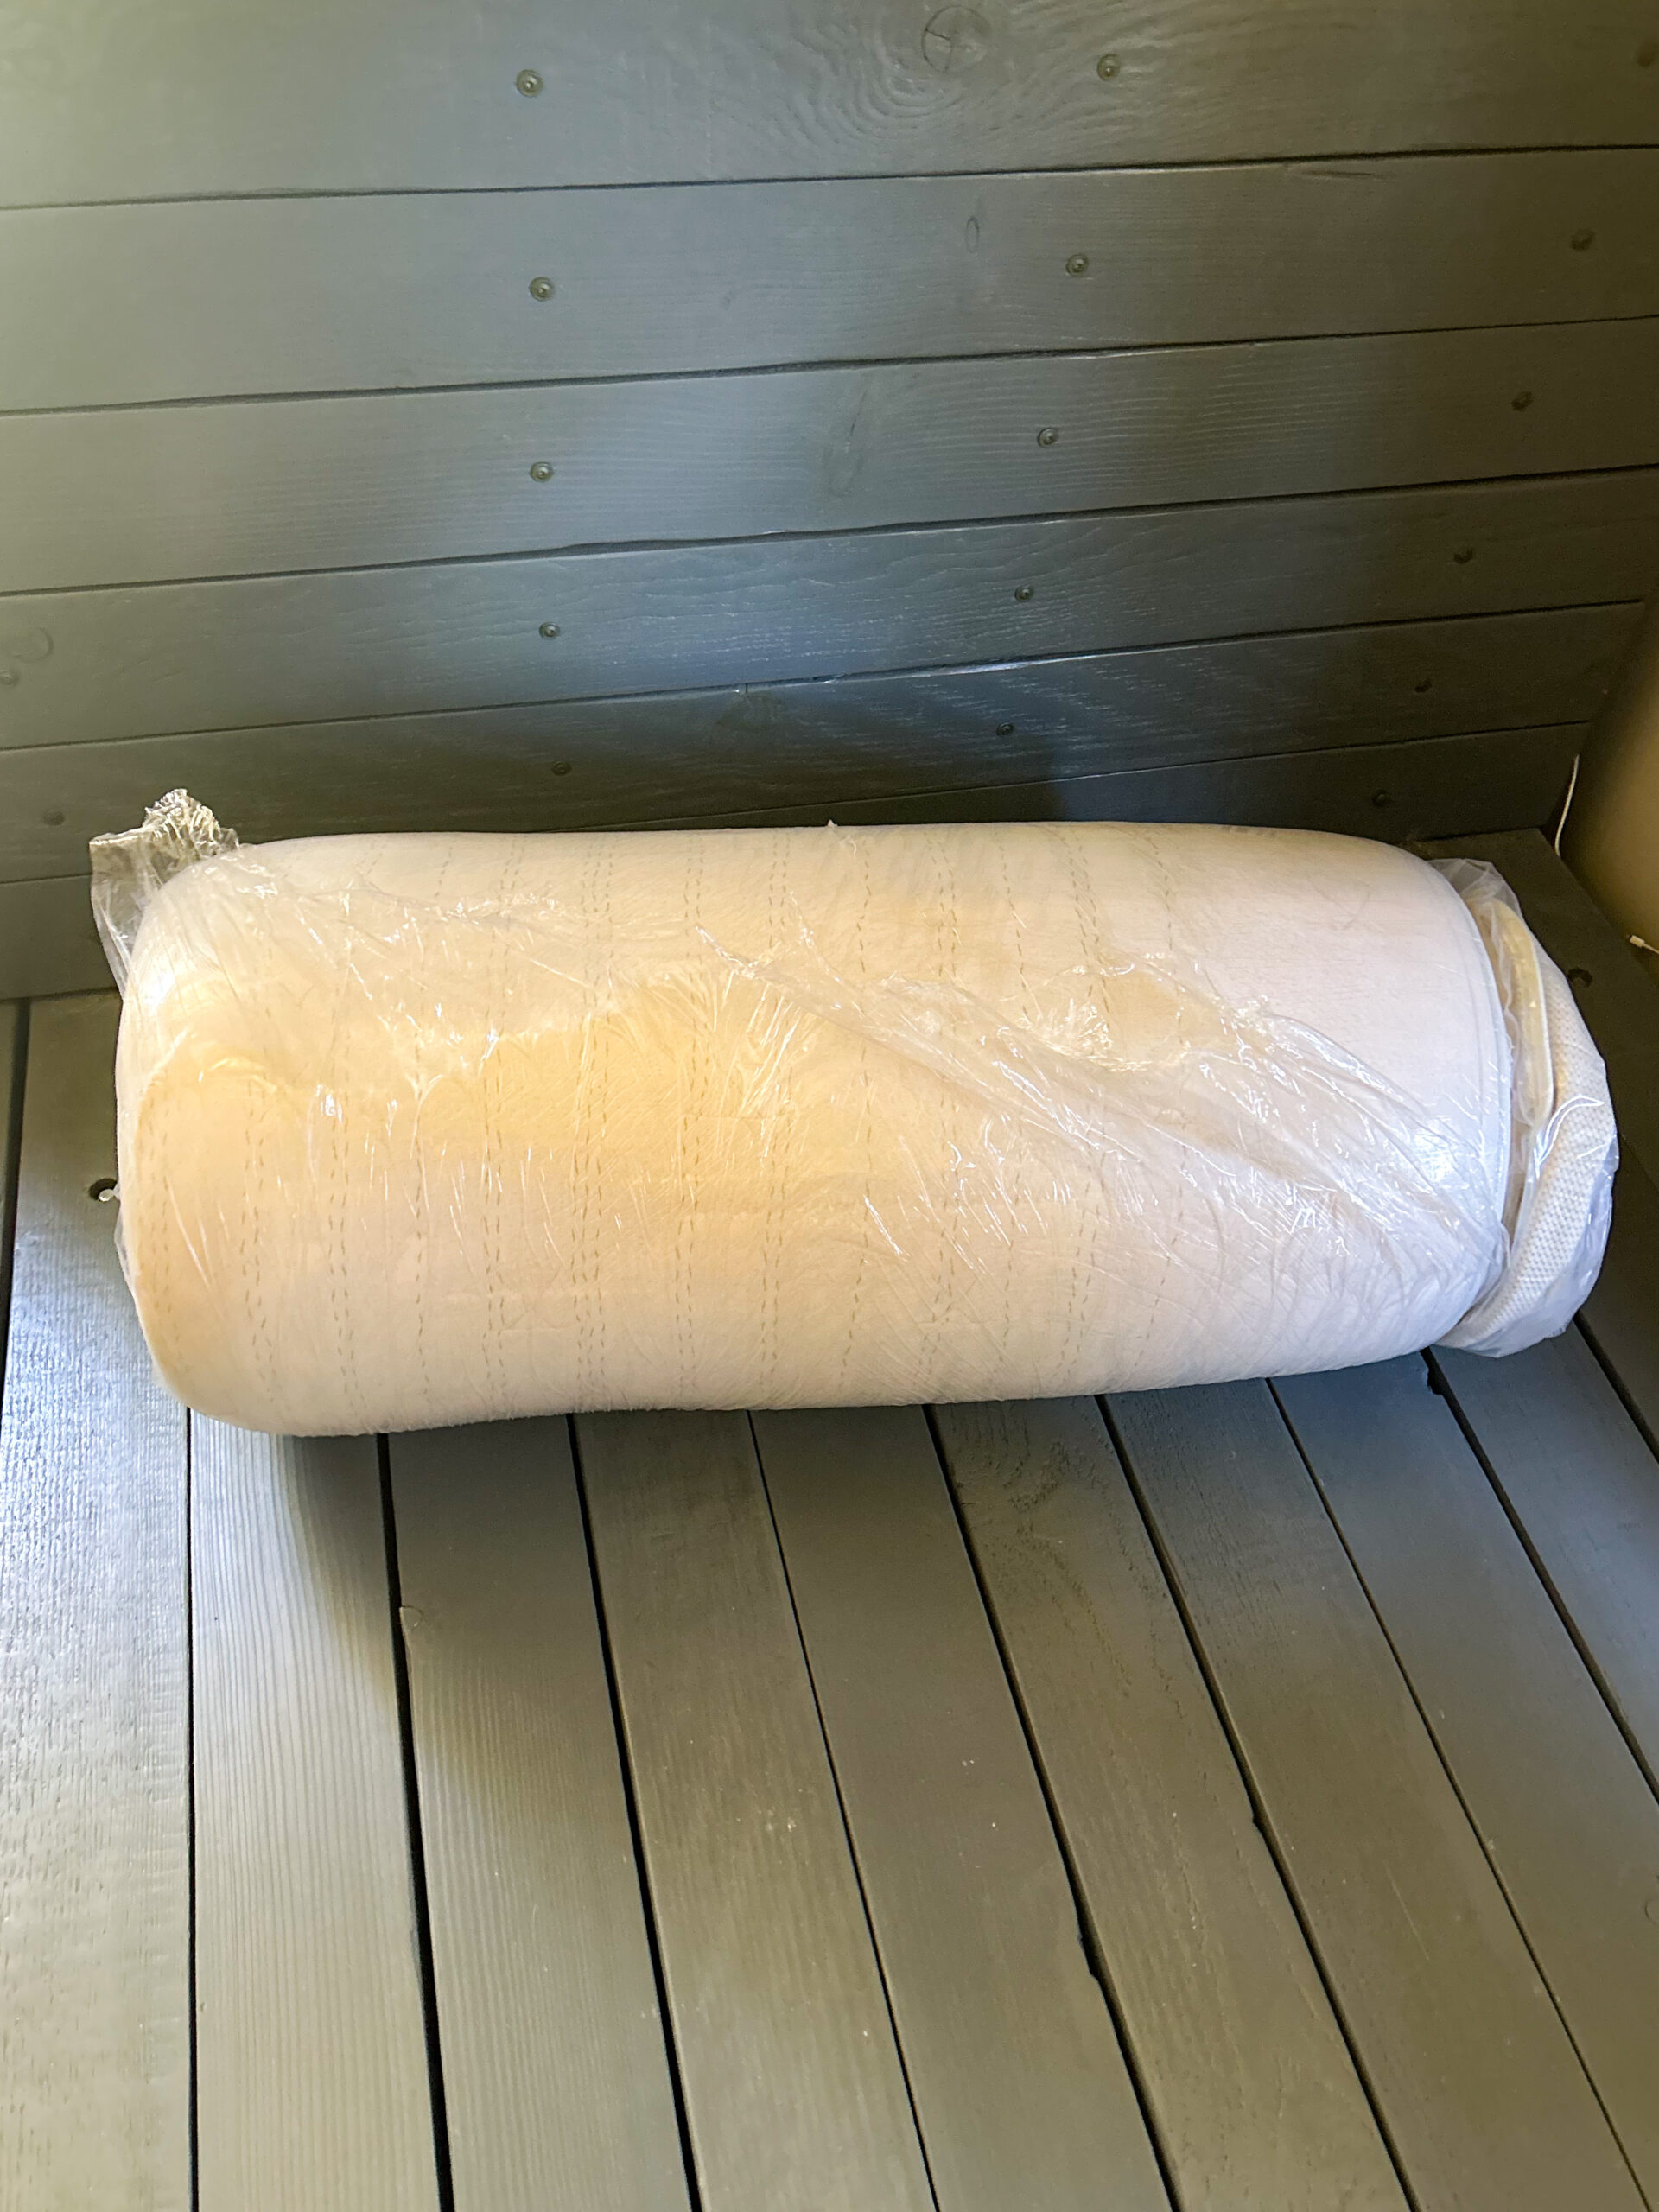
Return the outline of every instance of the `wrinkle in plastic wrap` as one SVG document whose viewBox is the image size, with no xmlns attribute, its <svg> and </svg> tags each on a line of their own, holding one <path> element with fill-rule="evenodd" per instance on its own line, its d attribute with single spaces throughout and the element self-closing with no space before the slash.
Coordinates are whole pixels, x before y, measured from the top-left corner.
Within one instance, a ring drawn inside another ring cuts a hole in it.
<svg viewBox="0 0 1659 2212">
<path fill-rule="evenodd" d="M 158 804 L 143 830 L 94 845 L 95 904 L 125 1000 L 118 1067 L 122 1236 L 130 1282 L 162 1372 L 191 1403 L 248 1427 L 348 1432 L 601 1407 L 898 1402 L 1136 1388 L 1360 1363 L 1441 1340 L 1504 1351 L 1565 1325 L 1593 1277 L 1605 1237 L 1614 1136 L 1600 1066 L 1569 995 L 1492 870 L 1436 871 L 1393 848 L 1301 833 L 1109 824 L 323 839 L 244 849 L 181 792 Z"/>
</svg>

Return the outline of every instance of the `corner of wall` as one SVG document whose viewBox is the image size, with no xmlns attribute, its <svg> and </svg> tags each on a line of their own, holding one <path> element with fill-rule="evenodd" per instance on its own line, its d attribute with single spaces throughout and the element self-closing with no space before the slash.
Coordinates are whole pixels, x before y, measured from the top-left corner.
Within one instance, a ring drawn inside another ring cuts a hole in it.
<svg viewBox="0 0 1659 2212">
<path fill-rule="evenodd" d="M 1586 747 L 1578 791 L 1563 838 L 1563 855 L 1622 931 L 1659 946 L 1659 597 L 1656 594 Z M 1659 979 L 1659 955 L 1643 950 L 1644 963 Z"/>
</svg>

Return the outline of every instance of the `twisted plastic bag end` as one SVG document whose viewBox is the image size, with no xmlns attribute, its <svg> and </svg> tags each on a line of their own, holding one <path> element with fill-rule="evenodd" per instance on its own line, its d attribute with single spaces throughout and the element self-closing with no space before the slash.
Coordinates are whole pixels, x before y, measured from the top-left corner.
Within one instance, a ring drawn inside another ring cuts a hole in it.
<svg viewBox="0 0 1659 2212">
<path fill-rule="evenodd" d="M 124 832 L 102 835 L 91 840 L 92 902 L 98 931 L 118 987 L 124 992 L 134 946 L 147 906 L 173 877 L 196 862 L 236 850 L 239 842 L 234 831 L 222 827 L 208 808 L 177 788 L 149 806 L 142 826 Z"/>
</svg>

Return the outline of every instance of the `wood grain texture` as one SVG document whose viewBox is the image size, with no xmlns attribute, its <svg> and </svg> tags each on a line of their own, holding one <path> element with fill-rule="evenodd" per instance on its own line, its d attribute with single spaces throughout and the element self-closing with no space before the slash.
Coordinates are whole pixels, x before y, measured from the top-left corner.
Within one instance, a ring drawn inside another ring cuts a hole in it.
<svg viewBox="0 0 1659 2212">
<path fill-rule="evenodd" d="M 688 2202 L 672 2092 L 566 1423 L 546 1421 L 395 1436 L 390 1442 L 399 1574 L 455 2212 L 537 2212 L 565 2204 L 588 2212 L 668 2212 Z"/>
<path fill-rule="evenodd" d="M 577 1445 L 702 2202 L 709 2212 L 922 2212 L 932 2204 L 872 1942 L 748 1426 L 743 1415 L 626 1415 L 579 1419 Z"/>
<path fill-rule="evenodd" d="M 922 1411 L 912 1409 L 755 1414 L 753 1424 L 793 1599 L 883 1968 L 939 2212 L 1002 2212 L 1020 2202 L 1066 2212 L 1099 2206 L 1166 2208 L 1168 2202 L 1104 1998 L 1080 1942 L 1076 1904 Z"/>
<path fill-rule="evenodd" d="M 1294 1377 L 1274 1386 L 1277 1396 L 1634 2173 L 1649 2202 L 1659 2195 L 1659 1805 L 1493 1491 L 1417 1357 L 1342 1374 Z M 1569 1427 L 1577 1435 L 1573 1488 L 1587 1492 L 1585 1516 L 1567 1509 L 1581 1558 L 1584 1526 L 1608 1487 L 1599 1478 L 1595 1400 L 1569 1388 L 1533 1395 L 1533 1410 L 1560 1435 Z M 1649 1614 L 1659 1584 L 1659 1548 L 1643 1555 Z M 1659 1469 L 1625 1422 L 1624 1436 L 1649 1459 L 1648 1481 L 1659 1504 Z M 1648 1677 L 1651 1692 L 1659 1642 L 1649 1639 Z M 1629 1453 L 1612 1471 L 1612 1485 L 1630 1469 Z"/>
<path fill-rule="evenodd" d="M 1560 2212 L 1560 2206 L 1637 2208 L 1642 2200 L 1339 1541 L 1264 1384 L 1240 1384 L 1113 1399 L 1110 1408 L 1140 1493 L 1312 1942 L 1414 2198 L 1471 2212 Z"/>
<path fill-rule="evenodd" d="M 111 2212 L 187 2212 L 191 2206 L 186 1415 L 154 1376 L 114 1250 L 115 1207 L 92 1200 L 88 1186 L 115 1172 L 111 1063 L 118 1007 L 111 994 L 33 1008 L 0 1452 L 0 2190 L 9 2208 L 109 2207 Z"/>
<path fill-rule="evenodd" d="M 1227 340 L 1643 315 L 1659 311 L 1659 244 L 1645 213 L 1659 200 L 1659 151 L 1621 149 L 1000 176 L 892 177 L 705 187 L 211 200 L 18 210 L 0 215 L 0 409 L 56 408 L 143 401 L 716 370 L 788 363 Z M 528 289 L 538 274 L 556 285 L 546 302 Z"/>
<path fill-rule="evenodd" d="M 1567 25 L 1548 0 L 1401 0 L 1386 29 L 1334 0 L 1287 0 L 1267 13 L 1236 0 L 1130 1 L 1106 17 L 1078 0 L 990 0 L 935 8 L 930 0 L 851 0 L 829 21 L 806 0 L 619 0 L 603 13 L 511 0 L 475 22 L 429 0 L 340 10 L 305 0 L 277 19 L 251 0 L 182 0 L 160 16 L 87 0 L 70 9 L 14 8 L 0 49 L 0 200 L 23 204 L 264 192 L 537 185 L 1001 168 L 1467 147 L 1652 143 L 1659 134 L 1649 20 L 1624 0 L 1589 0 Z M 543 88 L 524 99 L 513 80 L 531 67 Z"/>
<path fill-rule="evenodd" d="M 1498 1494 L 1524 1535 L 1527 1546 L 1650 1777 L 1659 1777 L 1659 1466 L 1580 1332 L 1570 1332 L 1499 1363 L 1442 1350 L 1431 1357 L 1452 1402 L 1472 1433 Z"/>
<path fill-rule="evenodd" d="M 1222 760 L 1189 766 L 857 797 L 830 791 L 814 801 L 748 809 L 731 802 L 753 793 L 715 779 L 694 753 L 657 785 L 657 804 L 684 811 L 652 818 L 652 826 L 783 822 L 1086 819 L 1230 821 L 1320 829 L 1397 841 L 1434 836 L 1466 823 L 1537 823 L 1558 807 L 1585 726 L 1567 725 Z M 596 803 L 576 775 L 550 777 L 547 744 L 531 722 L 518 732 L 475 728 L 470 745 L 441 728 L 429 748 L 379 750 L 374 725 L 361 729 L 362 757 L 329 748 L 327 726 L 252 749 L 244 738 L 216 756 L 180 743 L 0 756 L 0 785 L 14 813 L 0 809 L 0 839 L 9 817 L 38 836 L 40 819 L 10 782 L 11 764 L 41 763 L 53 772 L 23 787 L 78 829 L 49 849 L 60 865 L 79 864 L 93 829 L 132 826 L 151 798 L 179 782 L 196 789 L 229 822 L 256 836 L 423 827 L 549 830 L 627 824 L 631 771 L 625 759 Z M 48 993 L 99 988 L 109 974 L 92 922 L 87 877 L 72 874 L 0 883 L 0 991 Z M 712 813 L 706 804 L 717 789 L 729 803 Z"/>
<path fill-rule="evenodd" d="M 538 817 L 572 822 L 808 801 L 811 798 L 1179 765 L 1232 755 L 1410 740 L 1589 718 L 1603 700 L 1641 608 L 1621 604 L 1323 631 L 818 681 L 559 701 L 528 707 L 195 733 L 183 737 L 46 747 L 0 746 L 0 880 L 79 866 L 85 845 L 79 810 L 94 793 L 99 828 L 118 828 L 135 785 L 186 779 L 255 836 L 259 820 L 291 818 L 296 796 L 320 810 L 428 809 L 434 778 L 468 820 L 505 802 L 501 784 L 473 780 L 486 759 L 506 772 Z"/>
<path fill-rule="evenodd" d="M 558 547 L 838 530 L 1645 465 L 1659 461 L 1659 316 L 1621 321 L 631 380 L 0 416 L 0 591 L 31 591 L 551 550 Z"/>
<path fill-rule="evenodd" d="M 1325 2212 L 1332 2206 L 1402 2208 L 1405 2201 L 1253 1811 L 1178 1613 L 1093 1401 L 938 1408 L 934 1417 L 955 1492 L 1183 2212 Z"/>
<path fill-rule="evenodd" d="M 1659 470 L 1635 471 L 979 524 L 11 596 L 0 606 L 0 747 L 54 745 L 308 721 L 426 713 L 707 685 L 756 683 L 1329 627 L 1641 600 L 1659 575 Z"/>
<path fill-rule="evenodd" d="M 373 1439 L 284 1440 L 193 1417 L 193 1562 L 199 2204 L 202 2212 L 435 2212 L 437 2196 L 378 1461 Z"/>
</svg>

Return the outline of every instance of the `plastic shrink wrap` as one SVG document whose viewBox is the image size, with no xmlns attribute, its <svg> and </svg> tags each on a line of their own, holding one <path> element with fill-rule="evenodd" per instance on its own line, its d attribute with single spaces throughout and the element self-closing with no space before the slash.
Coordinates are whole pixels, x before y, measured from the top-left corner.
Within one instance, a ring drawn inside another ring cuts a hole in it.
<svg viewBox="0 0 1659 2212">
<path fill-rule="evenodd" d="M 1594 1279 L 1607 1228 L 1616 1138 L 1601 1065 L 1567 989 L 1493 871 L 1323 834 L 1106 823 L 318 839 L 240 849 L 203 808 L 174 792 L 135 831 L 94 844 L 94 905 L 124 996 L 118 1064 L 120 1223 L 129 1282 L 161 1372 L 193 1406 L 243 1426 L 298 1433 L 363 1432 L 574 1409 L 921 1402 L 1125 1389 L 1346 1366 L 1441 1342 L 1501 1353 L 1561 1329 Z"/>
</svg>

